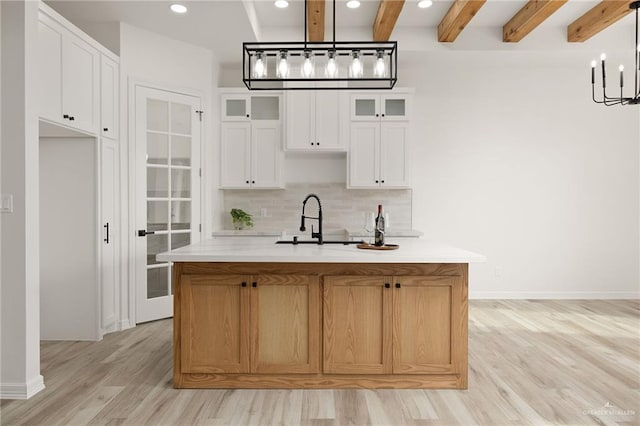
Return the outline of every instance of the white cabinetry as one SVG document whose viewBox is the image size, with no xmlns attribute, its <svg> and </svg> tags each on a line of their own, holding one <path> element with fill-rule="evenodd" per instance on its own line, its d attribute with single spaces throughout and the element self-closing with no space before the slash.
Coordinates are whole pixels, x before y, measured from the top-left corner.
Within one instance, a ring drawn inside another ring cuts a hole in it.
<svg viewBox="0 0 640 426">
<path fill-rule="evenodd" d="M 96 134 L 98 117 L 99 99 L 98 83 L 99 79 L 100 53 L 93 46 L 73 33 L 41 11 L 39 19 L 39 71 L 40 117 L 51 122 L 92 134 Z"/>
<path fill-rule="evenodd" d="M 222 94 L 221 156 L 221 185 L 222 189 L 277 188 L 282 188 L 281 166 L 282 162 L 281 113 L 281 95 L 260 95 Z"/>
<path fill-rule="evenodd" d="M 119 96 L 119 67 L 117 62 L 101 54 L 101 86 L 100 97 L 101 103 L 100 114 L 101 120 L 100 122 L 101 136 L 112 139 L 118 139 L 119 135 L 119 130 L 118 126 L 119 118 L 118 116 L 119 112 L 118 104 Z"/>
<path fill-rule="evenodd" d="M 120 309 L 120 284 L 121 246 L 119 224 L 120 211 L 119 124 L 119 62 L 117 57 L 41 1 L 39 8 L 39 96 L 40 118 L 41 252 L 46 255 L 41 263 L 42 291 L 42 337 L 46 339 L 99 340 L 104 333 L 121 329 L 126 322 Z M 62 241 L 66 249 L 59 250 Z"/>
<path fill-rule="evenodd" d="M 118 146 L 117 141 L 103 138 L 100 143 L 100 223 L 102 227 L 102 233 L 100 241 L 100 297 L 101 303 L 100 324 L 102 333 L 118 330 L 118 322 L 120 315 L 118 278 L 119 272 L 119 249 L 118 245 L 119 237 L 119 223 L 118 218 L 120 207 L 118 168 Z"/>
<path fill-rule="evenodd" d="M 341 134 L 341 115 L 346 114 L 346 110 L 341 107 L 341 96 L 337 90 L 293 90 L 286 93 L 287 128 L 286 135 L 286 149 L 292 151 L 345 151 L 344 139 Z"/>
<path fill-rule="evenodd" d="M 352 95 L 351 102 L 350 148 L 348 162 L 348 188 L 405 188 L 410 186 L 409 169 L 409 114 L 410 94 L 403 94 L 383 95 L 370 93 Z"/>
</svg>

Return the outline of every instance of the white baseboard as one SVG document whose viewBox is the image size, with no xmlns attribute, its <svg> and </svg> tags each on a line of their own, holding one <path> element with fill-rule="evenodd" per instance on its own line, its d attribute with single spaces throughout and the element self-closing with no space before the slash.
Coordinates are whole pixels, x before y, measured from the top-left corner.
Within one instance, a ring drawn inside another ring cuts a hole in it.
<svg viewBox="0 0 640 426">
<path fill-rule="evenodd" d="M 0 383 L 0 399 L 28 399 L 30 398 L 45 388 L 43 377 L 42 375 L 38 375 L 38 376 L 26 383 Z"/>
<path fill-rule="evenodd" d="M 119 330 L 125 330 L 130 328 L 135 327 L 135 325 L 131 325 L 129 320 L 127 319 L 125 320 L 123 320 L 119 321 Z"/>
<path fill-rule="evenodd" d="M 614 299 L 640 299 L 640 292 L 538 292 L 484 291 L 469 291 L 469 299 L 605 299 L 609 300 Z"/>
</svg>

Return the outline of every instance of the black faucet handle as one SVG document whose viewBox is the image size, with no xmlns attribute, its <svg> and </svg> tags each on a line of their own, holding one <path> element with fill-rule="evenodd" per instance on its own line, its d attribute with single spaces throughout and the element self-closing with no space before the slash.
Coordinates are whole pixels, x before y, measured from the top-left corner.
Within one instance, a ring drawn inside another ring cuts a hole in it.
<svg viewBox="0 0 640 426">
<path fill-rule="evenodd" d="M 303 214 L 301 217 L 301 225 L 299 229 L 301 232 L 305 232 L 306 231 L 305 222 L 305 217 Z"/>
</svg>

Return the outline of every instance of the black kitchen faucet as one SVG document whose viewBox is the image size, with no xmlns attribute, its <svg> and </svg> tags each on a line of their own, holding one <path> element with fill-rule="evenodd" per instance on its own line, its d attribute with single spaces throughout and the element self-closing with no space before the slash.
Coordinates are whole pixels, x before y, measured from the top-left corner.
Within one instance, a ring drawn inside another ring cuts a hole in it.
<svg viewBox="0 0 640 426">
<path fill-rule="evenodd" d="M 319 231 L 314 233 L 313 224 L 311 230 L 311 238 L 318 238 L 318 244 L 323 244 L 322 224 L 323 224 L 322 208 L 320 198 L 315 194 L 310 194 L 306 196 L 303 202 L 302 210 L 300 231 L 302 232 L 306 231 L 305 223 L 305 219 L 313 219 L 318 220 Z M 318 205 L 318 213 L 317 217 L 305 216 L 305 208 L 307 201 L 311 198 L 316 198 Z"/>
</svg>

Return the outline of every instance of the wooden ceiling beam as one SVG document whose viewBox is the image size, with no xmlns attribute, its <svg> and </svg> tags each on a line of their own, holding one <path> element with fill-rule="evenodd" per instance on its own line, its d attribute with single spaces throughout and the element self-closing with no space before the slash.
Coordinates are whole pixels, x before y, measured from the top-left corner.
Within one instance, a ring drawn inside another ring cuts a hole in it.
<svg viewBox="0 0 640 426">
<path fill-rule="evenodd" d="M 453 42 L 464 29 L 471 20 L 484 4 L 487 0 L 455 0 L 442 20 L 438 27 L 438 38 L 439 42 Z"/>
<path fill-rule="evenodd" d="M 380 0 L 376 16 L 373 27 L 373 40 L 381 42 L 388 41 L 394 28 L 406 0 Z"/>
<path fill-rule="evenodd" d="M 633 11 L 629 8 L 630 1 L 612 0 L 603 0 L 568 26 L 567 31 L 567 38 L 568 42 L 583 42 L 602 31 L 628 14 Z"/>
<path fill-rule="evenodd" d="M 312 42 L 324 42 L 325 18 L 325 0 L 307 0 L 307 18 L 308 36 L 308 40 Z"/>
<path fill-rule="evenodd" d="M 515 14 L 508 23 L 503 26 L 503 42 L 519 42 L 532 31 L 565 4 L 569 0 L 529 0 L 526 5 Z"/>
</svg>

